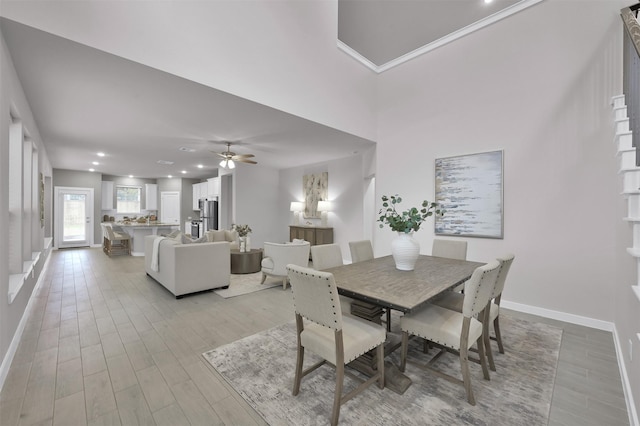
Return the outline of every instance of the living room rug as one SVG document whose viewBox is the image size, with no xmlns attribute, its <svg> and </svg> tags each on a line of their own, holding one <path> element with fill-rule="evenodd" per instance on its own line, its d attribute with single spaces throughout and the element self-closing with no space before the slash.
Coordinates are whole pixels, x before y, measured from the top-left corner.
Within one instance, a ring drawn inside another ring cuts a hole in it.
<svg viewBox="0 0 640 426">
<path fill-rule="evenodd" d="M 424 371 L 408 363 L 405 374 L 411 378 L 412 384 L 403 395 L 373 385 L 341 407 L 340 423 L 347 425 L 513 425 L 517 424 L 546 425 L 548 421 L 562 333 L 561 329 L 544 324 L 526 321 L 501 314 L 501 328 L 505 346 L 505 354 L 500 354 L 492 341 L 497 372 L 491 372 L 491 381 L 483 380 L 480 364 L 470 363 L 472 385 L 477 406 L 467 404 L 463 387 Z M 335 384 L 334 368 L 324 366 L 303 378 L 299 395 L 291 396 L 296 356 L 295 325 L 292 321 L 204 353 L 204 357 L 253 408 L 271 425 L 323 425 L 329 423 Z M 446 354 L 436 362 L 434 367 L 461 378 L 458 356 Z M 422 343 L 412 338 L 409 350 L 409 358 L 424 361 L 438 351 L 423 354 Z M 305 355 L 305 368 L 320 359 L 308 351 Z M 345 393 L 354 388 L 357 382 L 345 376 Z M 399 366 L 399 350 L 386 359 Z"/>
<path fill-rule="evenodd" d="M 224 298 L 229 298 L 259 291 L 278 286 L 282 287 L 282 281 L 271 279 L 268 277 L 264 284 L 260 284 L 262 272 L 247 274 L 232 274 L 230 280 L 229 288 L 216 290 L 213 292 Z"/>
</svg>

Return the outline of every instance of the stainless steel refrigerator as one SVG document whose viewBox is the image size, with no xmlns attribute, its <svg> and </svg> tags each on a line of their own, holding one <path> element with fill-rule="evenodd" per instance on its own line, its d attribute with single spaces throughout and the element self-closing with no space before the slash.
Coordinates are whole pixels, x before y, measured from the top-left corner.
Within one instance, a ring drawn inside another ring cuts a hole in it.
<svg viewBox="0 0 640 426">
<path fill-rule="evenodd" d="M 203 232 L 206 232 L 208 230 L 218 230 L 218 199 L 201 199 L 200 202 L 200 206 L 201 218 L 203 225 Z"/>
</svg>

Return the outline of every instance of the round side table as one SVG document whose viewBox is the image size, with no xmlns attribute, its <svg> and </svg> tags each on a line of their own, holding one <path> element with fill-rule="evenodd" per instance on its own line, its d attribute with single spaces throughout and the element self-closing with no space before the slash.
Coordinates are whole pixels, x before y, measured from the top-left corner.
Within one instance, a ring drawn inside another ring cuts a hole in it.
<svg viewBox="0 0 640 426">
<path fill-rule="evenodd" d="M 252 249 L 246 252 L 241 252 L 238 250 L 230 250 L 231 266 L 231 274 L 245 274 L 259 272 L 261 269 L 261 262 L 263 255 L 263 249 Z"/>
</svg>

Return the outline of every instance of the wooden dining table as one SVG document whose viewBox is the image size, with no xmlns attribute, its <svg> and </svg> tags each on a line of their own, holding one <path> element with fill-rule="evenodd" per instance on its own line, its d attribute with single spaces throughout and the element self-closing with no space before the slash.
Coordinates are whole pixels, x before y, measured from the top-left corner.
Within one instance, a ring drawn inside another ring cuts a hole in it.
<svg viewBox="0 0 640 426">
<path fill-rule="evenodd" d="M 375 304 L 386 309 L 387 315 L 387 343 L 385 347 L 385 357 L 400 346 L 400 337 L 391 332 L 391 310 L 409 313 L 419 308 L 441 293 L 453 288 L 469 279 L 475 269 L 486 263 L 430 256 L 420 254 L 413 271 L 403 271 L 396 269 L 392 256 L 387 256 L 327 269 L 326 270 L 334 275 L 339 294 L 355 299 Z M 411 385 L 411 380 L 397 369 L 391 362 L 385 362 L 385 386 L 398 393 L 402 394 Z M 375 362 L 372 354 L 352 362 L 353 367 L 366 374 L 374 374 Z"/>
</svg>

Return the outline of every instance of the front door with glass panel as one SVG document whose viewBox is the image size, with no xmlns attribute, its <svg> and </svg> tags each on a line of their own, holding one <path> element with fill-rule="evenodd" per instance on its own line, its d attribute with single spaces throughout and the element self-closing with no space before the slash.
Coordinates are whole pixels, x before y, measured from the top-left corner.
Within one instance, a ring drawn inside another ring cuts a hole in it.
<svg viewBox="0 0 640 426">
<path fill-rule="evenodd" d="M 70 188 L 56 187 L 56 215 L 55 224 L 56 222 L 55 235 L 56 247 L 64 248 L 90 246 L 93 241 L 93 188 Z"/>
</svg>

